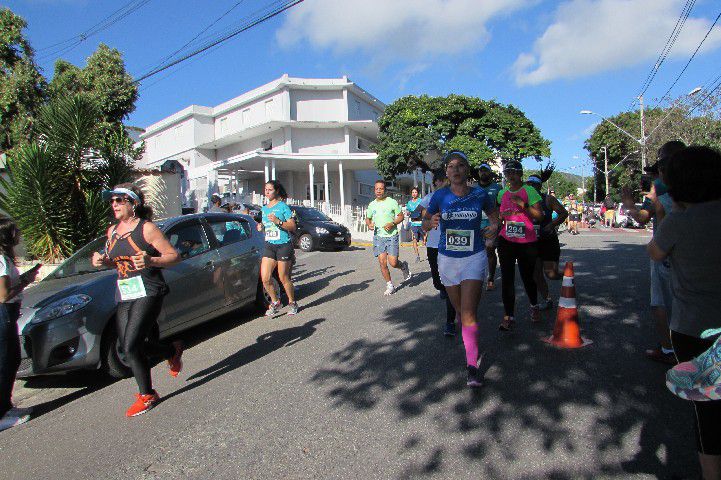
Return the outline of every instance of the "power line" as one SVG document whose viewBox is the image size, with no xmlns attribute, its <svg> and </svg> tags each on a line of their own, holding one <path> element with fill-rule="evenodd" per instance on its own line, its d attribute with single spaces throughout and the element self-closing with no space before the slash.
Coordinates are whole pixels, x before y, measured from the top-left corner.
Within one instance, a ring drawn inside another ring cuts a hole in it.
<svg viewBox="0 0 721 480">
<path fill-rule="evenodd" d="M 673 47 L 691 12 L 695 4 L 696 0 L 687 0 L 678 19 L 659 56 L 642 85 L 641 91 L 637 97 L 644 95 L 653 81 L 658 71 L 664 62 Z M 630 103 L 629 110 L 635 105 L 635 100 Z"/>
<path fill-rule="evenodd" d="M 669 94 L 673 88 L 677 83 L 695 57 L 698 52 L 708 37 L 711 33 L 718 22 L 721 18 L 721 13 L 719 13 L 704 37 L 699 44 L 685 65 L 672 84 L 661 98 L 658 103 L 660 104 Z"/>
<path fill-rule="evenodd" d="M 155 68 L 135 80 L 135 83 L 139 83 L 146 79 L 172 67 L 201 53 L 225 42 L 245 31 L 262 23 L 303 2 L 305 0 L 293 0 L 285 2 L 278 7 L 256 19 L 252 20 L 206 45 L 171 62 Z"/>
<path fill-rule="evenodd" d="M 62 41 L 37 50 L 39 52 L 45 51 L 46 52 L 38 57 L 39 60 L 61 55 L 70 51 L 91 37 L 111 27 L 144 6 L 152 0 L 132 0 L 81 33 Z"/>
</svg>

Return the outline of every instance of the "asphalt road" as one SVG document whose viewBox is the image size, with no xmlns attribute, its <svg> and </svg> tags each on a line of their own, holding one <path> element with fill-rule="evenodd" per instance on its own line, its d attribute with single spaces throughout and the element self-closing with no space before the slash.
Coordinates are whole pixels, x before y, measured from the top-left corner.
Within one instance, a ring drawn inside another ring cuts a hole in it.
<svg viewBox="0 0 721 480">
<path fill-rule="evenodd" d="M 406 478 L 410 477 L 528 479 L 557 478 L 693 478 L 698 475 L 689 404 L 674 397 L 664 388 L 664 366 L 646 360 L 641 352 L 655 342 L 648 309 L 648 260 L 643 249 L 647 233 L 603 230 L 574 237 L 563 234 L 563 260 L 574 260 L 583 334 L 595 343 L 579 351 L 557 350 L 539 341 L 552 330 L 554 315 L 548 315 L 541 326 L 531 326 L 526 313 L 528 304 L 518 282 L 517 330 L 509 334 L 496 330 L 501 316 L 500 289 L 485 294 L 479 308 L 485 376 L 483 388 L 472 392 L 466 387 L 462 340 L 442 337 L 444 307 L 432 286 L 427 262 L 411 266 L 415 276 L 392 297 L 383 297 L 384 284 L 370 250 L 356 247 L 346 252 L 299 254 L 295 278 L 302 311 L 297 317 L 259 318 L 258 314 L 244 310 L 183 334 L 190 346 L 184 357 L 185 369 L 177 379 L 170 378 L 163 363 L 153 369 L 156 389 L 166 399 L 148 414 L 128 420 L 124 415 L 136 388 L 132 379 L 110 383 L 86 374 L 18 381 L 15 395 L 21 406 L 37 405 L 38 416 L 25 425 L 0 433 L 3 479 L 47 478 L 62 479 Z M 410 259 L 412 250 L 403 248 L 401 256 Z"/>
</svg>

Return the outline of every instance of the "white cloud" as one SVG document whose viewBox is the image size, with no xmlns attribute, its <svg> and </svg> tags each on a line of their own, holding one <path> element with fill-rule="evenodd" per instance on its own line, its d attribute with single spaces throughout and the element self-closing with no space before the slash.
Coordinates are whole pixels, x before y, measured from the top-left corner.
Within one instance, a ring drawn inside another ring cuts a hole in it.
<svg viewBox="0 0 721 480">
<path fill-rule="evenodd" d="M 571 0 L 559 6 L 555 13 L 553 22 L 534 43 L 533 52 L 519 55 L 513 67 L 516 83 L 520 85 L 534 85 L 561 78 L 575 78 L 655 60 L 674 27 L 684 4 L 684 0 Z M 712 24 L 708 19 L 689 17 L 669 56 L 688 58 L 696 48 Z M 702 52 L 721 46 L 721 27 L 716 27 L 704 44 Z"/>
<path fill-rule="evenodd" d="M 277 34 L 278 42 L 285 47 L 291 47 L 307 41 L 313 47 L 332 51 L 337 54 L 360 51 L 368 54 L 373 62 L 383 64 L 400 60 L 405 63 L 422 62 L 433 57 L 456 54 L 484 47 L 490 38 L 485 24 L 495 16 L 505 14 L 537 2 L 536 0 L 311 0 L 290 11 L 286 21 Z"/>
</svg>

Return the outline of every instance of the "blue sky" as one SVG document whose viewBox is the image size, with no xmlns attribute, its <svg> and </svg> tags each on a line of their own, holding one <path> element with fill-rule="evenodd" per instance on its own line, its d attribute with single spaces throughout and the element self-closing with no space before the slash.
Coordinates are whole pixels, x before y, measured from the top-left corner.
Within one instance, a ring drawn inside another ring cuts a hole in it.
<svg viewBox="0 0 721 480">
<path fill-rule="evenodd" d="M 672 31 L 684 7 L 685 0 L 307 0 L 290 11 L 232 39 L 223 46 L 145 81 L 129 124 L 144 127 L 191 104 L 213 106 L 287 73 L 299 77 L 338 77 L 345 75 L 387 104 L 404 94 L 466 94 L 513 104 L 525 111 L 552 143 L 552 157 L 561 169 L 570 171 L 584 159 L 583 142 L 595 124 L 594 117 L 578 115 L 583 108 L 609 116 L 629 108 Z M 135 76 L 142 75 L 236 4 L 238 0 L 151 0 L 139 10 L 61 56 L 80 66 L 101 41 L 122 51 L 128 71 Z M 15 0 L 1 4 L 28 20 L 27 36 L 36 50 L 43 73 L 51 78 L 56 57 L 44 48 L 79 34 L 125 4 L 128 0 Z M 697 0 L 674 46 L 646 93 L 646 103 L 653 106 L 669 87 L 721 11 L 718 0 Z M 674 97 L 711 82 L 721 71 L 721 20 L 672 92 Z M 207 34 L 231 29 L 272 0 L 244 0 Z"/>
</svg>

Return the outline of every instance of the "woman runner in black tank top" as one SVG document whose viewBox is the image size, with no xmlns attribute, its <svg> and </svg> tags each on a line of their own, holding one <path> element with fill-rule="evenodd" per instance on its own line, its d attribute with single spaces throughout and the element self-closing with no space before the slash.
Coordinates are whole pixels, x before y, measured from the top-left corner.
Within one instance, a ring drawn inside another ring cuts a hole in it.
<svg viewBox="0 0 721 480">
<path fill-rule="evenodd" d="M 108 229 L 108 236 L 105 253 L 94 252 L 92 260 L 94 266 L 106 265 L 116 267 L 118 274 L 116 296 L 118 303 L 116 315 L 116 326 L 119 343 L 119 350 L 130 367 L 139 387 L 136 400 L 126 412 L 126 416 L 136 416 L 146 412 L 157 404 L 160 398 L 152 386 L 149 357 L 159 355 L 168 360 L 171 375 L 176 377 L 182 368 L 182 346 L 178 341 L 171 345 L 161 344 L 153 339 L 153 331 L 162 307 L 163 297 L 168 291 L 161 269 L 181 261 L 179 255 L 156 225 L 151 222 L 152 210 L 145 205 L 143 191 L 131 184 L 122 184 L 109 191 L 104 191 L 102 196 L 110 202 L 113 213 L 118 223 Z"/>
</svg>

